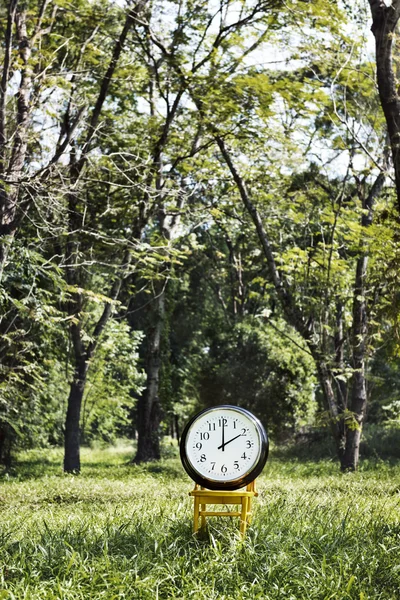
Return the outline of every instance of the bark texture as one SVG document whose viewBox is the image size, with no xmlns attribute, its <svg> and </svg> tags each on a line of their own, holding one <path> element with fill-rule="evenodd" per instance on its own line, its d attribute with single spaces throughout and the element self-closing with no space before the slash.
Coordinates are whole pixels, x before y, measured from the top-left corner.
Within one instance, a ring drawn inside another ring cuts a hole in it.
<svg viewBox="0 0 400 600">
<path fill-rule="evenodd" d="M 0 248 L 0 281 L 8 256 L 9 250 L 18 227 L 17 211 L 20 186 L 28 145 L 28 131 L 30 120 L 30 98 L 32 83 L 32 75 L 29 62 L 31 51 L 30 41 L 27 35 L 26 14 L 24 10 L 17 12 L 17 1 L 10 1 L 8 8 L 8 15 L 5 56 L 0 91 L 0 234 L 1 239 Z M 13 32 L 13 22 L 15 23 L 16 37 L 18 41 L 19 57 L 21 64 L 21 79 L 17 96 L 17 119 L 11 152 L 7 152 L 6 148 L 8 141 L 7 128 L 6 109 L 6 92 L 9 79 Z"/>
<path fill-rule="evenodd" d="M 352 360 L 353 374 L 349 409 L 345 414 L 345 422 L 346 444 L 344 453 L 341 459 L 341 467 L 343 471 L 355 471 L 358 465 L 361 436 L 364 422 L 367 404 L 366 361 L 367 354 L 368 326 L 367 276 L 369 257 L 368 246 L 361 240 L 361 251 L 357 261 L 354 286 L 353 301 L 352 348 Z M 375 201 L 380 194 L 385 181 L 385 175 L 382 171 L 376 179 L 367 196 L 364 196 L 360 188 L 359 196 L 364 210 L 361 223 L 363 229 L 370 227 L 373 221 Z"/>
<path fill-rule="evenodd" d="M 399 87 L 393 63 L 393 51 L 395 47 L 396 35 L 396 29 L 400 15 L 400 0 L 393 0 L 390 6 L 386 6 L 383 0 L 369 0 L 373 23 L 371 29 L 375 37 L 375 46 L 378 88 L 381 104 L 387 124 L 394 168 L 398 205 L 400 211 L 400 104 Z"/>
<path fill-rule="evenodd" d="M 2 465 L 8 469 L 11 465 L 11 456 L 12 442 L 14 437 L 14 433 L 8 423 L 5 422 L 0 419 L 0 465 Z"/>
<path fill-rule="evenodd" d="M 75 369 L 74 378 L 71 384 L 68 400 L 68 404 L 65 425 L 64 460 L 64 471 L 70 473 L 79 473 L 81 468 L 80 459 L 80 418 L 82 402 L 86 381 L 88 365 L 83 354 L 78 362 Z"/>
<path fill-rule="evenodd" d="M 151 460 L 158 460 L 160 456 L 159 430 L 162 417 L 162 411 L 159 393 L 160 370 L 162 363 L 162 339 L 166 317 L 166 297 L 169 271 L 170 267 L 169 262 L 163 265 L 164 278 L 155 285 L 155 295 L 150 310 L 149 324 L 146 333 L 147 348 L 146 357 L 146 387 L 138 402 L 137 409 L 137 423 L 138 441 L 137 452 L 133 462 L 136 463 L 147 462 Z M 180 222 L 179 213 L 172 216 L 167 216 L 162 203 L 159 212 L 159 224 L 160 232 L 166 239 L 171 240 L 175 235 Z M 162 173 L 159 174 L 157 186 L 158 192 L 162 195 Z M 184 199 L 183 196 L 178 204 L 179 209 L 183 208 Z"/>
<path fill-rule="evenodd" d="M 146 387 L 138 402 L 137 411 L 137 422 L 138 440 L 137 453 L 134 459 L 135 463 L 147 462 L 151 460 L 158 460 L 160 457 L 159 428 L 161 419 L 161 409 L 159 395 L 159 381 L 161 362 L 161 343 L 165 317 L 165 291 L 161 289 L 158 296 L 153 302 L 151 322 L 151 326 L 147 332 L 146 381 Z"/>
</svg>

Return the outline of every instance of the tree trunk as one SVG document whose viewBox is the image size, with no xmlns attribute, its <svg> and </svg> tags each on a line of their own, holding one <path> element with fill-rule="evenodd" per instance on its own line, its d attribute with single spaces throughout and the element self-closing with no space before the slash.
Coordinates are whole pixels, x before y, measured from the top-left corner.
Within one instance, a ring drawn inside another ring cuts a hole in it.
<svg viewBox="0 0 400 600">
<path fill-rule="evenodd" d="M 344 315 L 344 305 L 342 301 L 338 301 L 336 305 L 336 326 L 334 338 L 335 360 L 335 366 L 339 374 L 344 374 L 345 370 L 344 349 L 344 327 L 343 323 Z M 337 401 L 339 412 L 343 414 L 347 407 L 348 399 L 348 383 L 342 377 L 336 380 L 337 392 Z"/>
<path fill-rule="evenodd" d="M 395 174 L 398 205 L 400 211 L 400 98 L 397 78 L 393 64 L 393 50 L 395 46 L 395 31 L 400 15 L 400 0 L 393 0 L 389 7 L 381 0 L 369 0 L 373 22 L 371 29 L 375 37 L 375 46 L 377 73 L 377 80 L 380 100 L 387 125 Z"/>
<path fill-rule="evenodd" d="M 328 408 L 330 425 L 332 433 L 335 443 L 338 456 L 341 461 L 345 450 L 345 430 L 342 415 L 338 408 L 337 402 L 332 383 L 332 376 L 329 369 L 319 356 L 314 355 L 314 359 L 317 369 L 318 378 L 321 386 L 325 402 L 325 406 Z"/>
<path fill-rule="evenodd" d="M 137 429 L 138 435 L 137 453 L 133 461 L 136 464 L 160 459 L 159 427 L 161 419 L 161 410 L 158 395 L 155 394 L 157 384 L 154 382 L 149 383 L 138 404 L 138 425 Z"/>
<path fill-rule="evenodd" d="M 0 178 L 6 181 L 6 186 L 2 180 L 0 188 L 0 235 L 2 239 L 0 254 L 0 280 L 1 280 L 11 246 L 17 230 L 17 210 L 20 191 L 20 184 L 25 162 L 28 144 L 28 131 L 30 116 L 30 96 L 32 84 L 32 73 L 29 64 L 31 53 L 30 41 L 27 36 L 26 11 L 16 12 L 17 1 L 13 0 L 9 6 L 16 23 L 16 35 L 19 45 L 19 56 L 22 65 L 21 72 L 21 80 L 17 95 L 17 123 L 8 168 L 6 174 L 6 164 L 5 149 L 6 145 L 5 132 L 5 104 L 9 65 L 4 67 L 0 93 Z M 7 35 L 8 39 L 6 43 L 11 43 L 12 36 L 11 29 Z"/>
<path fill-rule="evenodd" d="M 10 468 L 11 464 L 11 456 L 12 440 L 14 436 L 13 432 L 10 426 L 5 422 L 0 420 L 0 464 L 6 467 L 6 469 Z"/>
<path fill-rule="evenodd" d="M 81 468 L 80 461 L 80 419 L 82 402 L 86 381 L 88 366 L 84 356 L 77 361 L 74 378 L 71 384 L 65 426 L 65 442 L 64 465 L 64 471 L 68 473 L 79 473 Z"/>
<path fill-rule="evenodd" d="M 179 416 L 175 414 L 174 416 L 175 430 L 176 438 L 179 444 L 180 440 L 180 431 L 179 420 Z"/>
<path fill-rule="evenodd" d="M 346 471 L 355 471 L 358 466 L 360 441 L 367 403 L 367 394 L 365 370 L 365 360 L 367 349 L 368 321 L 367 290 L 366 282 L 369 258 L 368 253 L 368 247 L 362 238 L 362 249 L 357 261 L 353 297 L 352 353 L 353 359 L 353 377 L 351 399 L 350 405 L 345 418 L 346 438 L 346 445 L 344 454 L 341 460 L 341 470 Z M 362 186 L 359 186 L 359 194 L 364 212 L 361 219 L 362 228 L 369 228 L 373 221 L 375 200 L 380 194 L 385 181 L 385 175 L 382 171 L 376 179 L 369 192 L 367 197 L 363 196 Z"/>
<path fill-rule="evenodd" d="M 354 471 L 357 469 L 359 460 L 359 448 L 361 439 L 362 429 L 367 401 L 364 366 L 360 370 L 353 375 L 353 385 L 351 409 L 352 413 L 348 420 L 345 421 L 346 425 L 346 442 L 345 451 L 341 459 L 341 471 Z"/>
<path fill-rule="evenodd" d="M 367 309 L 365 297 L 365 280 L 367 272 L 368 260 L 368 256 L 364 255 L 357 260 L 355 287 L 354 292 L 353 317 L 353 366 L 354 372 L 350 408 L 350 412 L 346 417 L 345 421 L 346 431 L 346 446 L 344 454 L 341 461 L 341 469 L 344 471 L 354 471 L 358 468 L 360 442 L 367 401 L 365 374 L 365 362 L 367 327 Z"/>
<path fill-rule="evenodd" d="M 146 388 L 138 402 L 137 411 L 137 424 L 138 440 L 137 453 L 133 462 L 138 463 L 161 459 L 160 458 L 159 428 L 161 420 L 161 411 L 160 402 L 158 394 L 159 378 L 159 374 L 161 365 L 161 340 L 165 317 L 165 290 L 161 289 L 154 301 L 154 312 L 152 320 L 152 326 L 149 332 L 147 342 L 147 348 L 146 369 L 147 375 Z"/>
</svg>

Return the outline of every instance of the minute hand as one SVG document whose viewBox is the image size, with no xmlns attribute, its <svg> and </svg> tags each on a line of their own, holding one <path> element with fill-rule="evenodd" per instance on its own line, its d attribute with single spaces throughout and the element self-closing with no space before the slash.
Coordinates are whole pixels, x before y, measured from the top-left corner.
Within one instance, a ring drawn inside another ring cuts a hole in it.
<svg viewBox="0 0 400 600">
<path fill-rule="evenodd" d="M 226 442 L 220 445 L 217 449 L 224 449 L 225 446 L 231 442 L 237 439 L 237 438 L 242 436 L 242 434 L 240 434 L 232 438 Z"/>
</svg>

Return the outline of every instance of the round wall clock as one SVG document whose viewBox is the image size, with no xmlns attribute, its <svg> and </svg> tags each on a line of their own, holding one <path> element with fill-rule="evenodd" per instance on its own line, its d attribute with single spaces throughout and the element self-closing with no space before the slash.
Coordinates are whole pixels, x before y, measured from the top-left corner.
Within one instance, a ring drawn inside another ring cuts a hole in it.
<svg viewBox="0 0 400 600">
<path fill-rule="evenodd" d="M 268 437 L 262 424 L 252 413 L 245 409 L 229 405 L 222 405 L 204 410 L 193 417 L 186 426 L 183 432 L 180 444 L 180 453 L 183 466 L 190 477 L 197 483 L 210 490 L 234 490 L 242 487 L 253 481 L 261 472 L 267 460 L 269 445 Z"/>
</svg>

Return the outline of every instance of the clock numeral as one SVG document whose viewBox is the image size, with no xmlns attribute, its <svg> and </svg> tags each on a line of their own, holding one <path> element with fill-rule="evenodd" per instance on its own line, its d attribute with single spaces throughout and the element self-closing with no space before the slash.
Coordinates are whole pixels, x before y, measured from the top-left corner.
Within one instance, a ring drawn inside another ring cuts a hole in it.
<svg viewBox="0 0 400 600">
<path fill-rule="evenodd" d="M 236 429 L 236 424 L 237 424 L 235 420 L 233 423 L 233 428 Z"/>
<path fill-rule="evenodd" d="M 241 432 L 242 430 L 241 436 L 245 436 L 247 435 L 247 431 L 249 431 L 245 428 L 242 428 Z"/>
<path fill-rule="evenodd" d="M 211 462 L 212 468 L 211 470 L 214 470 L 216 462 Z"/>
<path fill-rule="evenodd" d="M 203 440 L 209 440 L 209 436 L 210 437 L 208 432 L 201 432 L 200 435 L 200 439 Z"/>
<path fill-rule="evenodd" d="M 195 446 L 198 450 L 201 450 L 202 448 L 202 444 L 201 442 L 197 442 Z"/>
<path fill-rule="evenodd" d="M 250 449 L 252 447 L 253 443 L 249 440 L 247 440 L 246 444 L 248 449 Z"/>
<path fill-rule="evenodd" d="M 215 428 L 215 423 L 208 423 L 209 432 L 210 431 L 215 431 L 216 427 Z"/>
<path fill-rule="evenodd" d="M 245 453 L 243 453 L 241 457 L 242 459 L 246 459 L 247 457 Z"/>
<path fill-rule="evenodd" d="M 202 454 L 200 458 L 200 462 L 205 462 L 206 460 L 206 455 L 204 454 Z"/>
<path fill-rule="evenodd" d="M 240 468 L 239 463 L 238 461 L 234 461 L 234 465 L 235 469 L 239 469 Z"/>
<path fill-rule="evenodd" d="M 224 465 L 222 465 L 221 470 L 221 472 L 225 474 L 227 471 L 227 467 Z"/>
<path fill-rule="evenodd" d="M 227 419 L 225 418 L 220 418 L 219 421 L 219 427 L 225 426 L 224 427 L 227 425 Z"/>
</svg>

